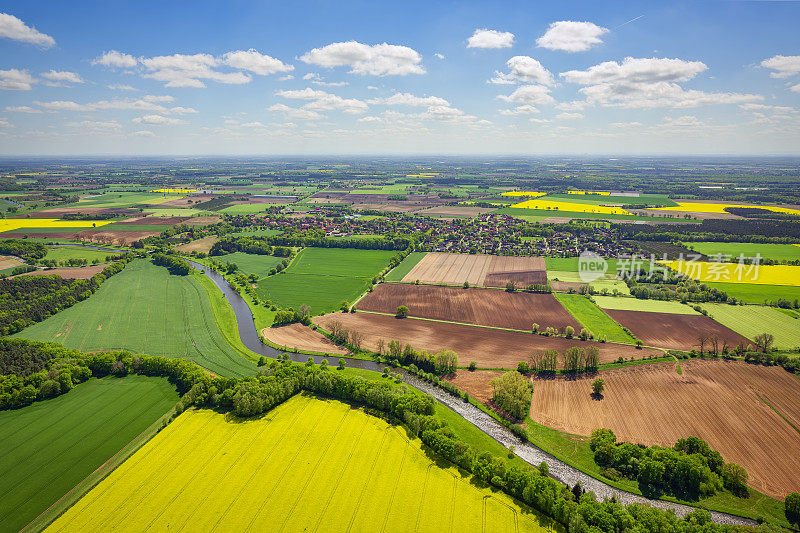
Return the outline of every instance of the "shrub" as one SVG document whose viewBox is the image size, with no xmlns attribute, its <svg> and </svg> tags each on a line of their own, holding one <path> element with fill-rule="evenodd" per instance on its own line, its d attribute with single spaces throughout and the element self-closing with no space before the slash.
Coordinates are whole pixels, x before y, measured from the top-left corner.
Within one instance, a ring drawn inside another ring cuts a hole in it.
<svg viewBox="0 0 800 533">
<path fill-rule="evenodd" d="M 408 317 L 409 313 L 409 311 L 408 307 L 404 305 L 401 305 L 397 307 L 395 316 L 398 318 L 404 318 Z"/>
</svg>

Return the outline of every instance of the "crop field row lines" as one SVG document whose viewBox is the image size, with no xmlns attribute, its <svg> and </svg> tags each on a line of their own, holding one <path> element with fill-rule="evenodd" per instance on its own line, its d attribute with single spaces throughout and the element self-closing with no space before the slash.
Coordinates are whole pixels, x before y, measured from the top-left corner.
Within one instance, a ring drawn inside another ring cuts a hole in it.
<svg viewBox="0 0 800 533">
<path fill-rule="evenodd" d="M 92 432 L 86 432 L 96 434 L 98 433 L 108 435 L 100 441 L 99 439 L 94 446 L 83 446 L 84 453 L 70 462 L 62 462 L 57 469 L 48 468 L 56 461 L 61 459 L 61 457 L 54 457 L 49 461 L 45 463 L 39 463 L 37 467 L 51 472 L 56 471 L 56 477 L 61 477 L 71 466 L 75 462 L 80 463 L 84 461 L 97 450 L 105 446 L 108 441 L 111 440 L 115 432 L 114 428 L 105 428 L 101 427 Z M 158 398 L 149 403 L 142 404 L 135 398 L 131 402 L 122 406 L 117 412 L 115 417 L 120 413 L 126 412 L 135 406 L 145 408 L 139 410 L 148 410 L 160 402 Z M 26 499 L 17 503 L 19 507 L 27 504 L 33 499 L 38 497 L 38 493 L 31 493 Z M 31 459 L 26 459 L 25 463 L 30 465 Z M 4 493 L 1 497 L 5 499 L 8 493 Z M 95 428 L 102 425 L 96 423 Z"/>
<path fill-rule="evenodd" d="M 85 433 L 89 433 L 101 432 L 104 428 L 101 422 L 96 420 L 91 417 L 87 417 L 77 424 L 71 424 L 66 430 L 62 431 L 60 427 L 47 426 L 31 437 L 37 437 L 45 433 L 52 433 L 57 429 L 61 438 L 69 438 L 72 434 L 84 432 L 85 426 L 92 430 Z M 29 455 L 24 455 L 23 457 L 15 458 L 12 453 L 20 449 L 23 455 L 31 450 L 21 448 L 27 443 L 20 443 L 19 445 L 12 448 L 4 455 L 4 462 L 7 461 L 6 467 L 0 473 L 3 477 L 8 474 L 8 470 L 15 465 L 17 460 L 21 464 L 31 465 L 37 467 L 46 467 L 58 458 L 51 458 L 49 462 L 43 463 L 38 462 L 38 458 L 33 458 Z M 131 402 L 123 405 L 115 406 L 114 416 L 118 416 L 121 413 L 127 412 L 128 409 L 137 403 L 135 397 Z M 14 487 L 10 487 L 5 491 L 0 494 L 0 498 L 6 498 L 8 493 L 13 491 Z"/>
<path fill-rule="evenodd" d="M 154 452 L 154 448 L 150 447 L 140 457 L 135 455 L 114 472 L 116 474 L 126 471 L 132 471 L 142 463 L 148 463 L 147 459 Z M 176 448 L 178 452 L 182 449 L 187 446 L 197 437 L 208 433 L 204 431 L 207 425 L 211 424 L 210 419 L 194 431 L 190 438 L 182 441 L 175 440 L 164 446 L 168 451 L 172 448 Z M 75 509 L 79 506 L 84 505 L 103 496 L 113 488 L 113 484 L 108 483 L 104 488 L 99 485 L 93 490 L 75 506 L 71 509 Z M 81 525 L 70 524 L 73 530 L 81 529 Z M 165 431 L 172 433 L 175 429 L 169 425 Z M 126 502 L 121 502 L 112 508 L 116 510 Z"/>
</svg>

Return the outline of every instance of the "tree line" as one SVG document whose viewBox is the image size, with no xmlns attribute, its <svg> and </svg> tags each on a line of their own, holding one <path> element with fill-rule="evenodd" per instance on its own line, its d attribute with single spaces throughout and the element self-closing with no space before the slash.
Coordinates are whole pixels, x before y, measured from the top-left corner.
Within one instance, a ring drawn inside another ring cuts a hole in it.
<svg viewBox="0 0 800 533">
<path fill-rule="evenodd" d="M 385 380 L 369 380 L 356 376 L 348 376 L 326 366 L 273 360 L 255 376 L 238 379 L 210 376 L 191 361 L 120 352 L 86 354 L 74 351 L 58 354 L 52 344 L 18 341 L 28 344 L 28 348 L 45 352 L 40 358 L 50 358 L 44 373 L 71 365 L 80 378 L 130 375 L 163 376 L 175 385 L 182 397 L 176 409 L 175 416 L 190 406 L 213 408 L 243 416 L 257 416 L 266 412 L 299 392 L 304 391 L 353 403 L 381 412 L 394 421 L 402 423 L 436 453 L 472 474 L 476 480 L 505 492 L 576 532 L 661 531 L 694 532 L 720 532 L 743 531 L 748 528 L 712 523 L 709 512 L 697 509 L 681 519 L 672 513 L 642 504 L 623 505 L 613 500 L 598 501 L 593 493 L 584 493 L 579 485 L 570 488 L 548 476 L 549 470 L 545 462 L 538 467 L 511 465 L 507 459 L 480 449 L 462 440 L 436 412 L 434 398 L 408 387 Z M 22 387 L 29 393 L 16 395 L 29 403 L 39 399 L 32 380 Z M 65 393 L 57 379 L 45 379 L 59 384 L 59 393 Z M 0 393 L 1 402 L 7 393 Z"/>
<path fill-rule="evenodd" d="M 46 246 L 38 242 L 34 242 L 20 239 L 9 239 L 7 240 L 0 240 L 0 254 L 5 255 L 14 255 L 19 257 L 28 262 L 35 262 L 42 259 L 46 256 L 48 250 Z"/>
<path fill-rule="evenodd" d="M 590 445 L 595 461 L 611 479 L 622 477 L 638 481 L 643 494 L 653 496 L 668 494 L 687 500 L 695 500 L 711 496 L 725 488 L 740 497 L 748 497 L 748 474 L 744 468 L 734 463 L 726 463 L 720 453 L 711 449 L 707 442 L 695 436 L 678 440 L 672 448 L 656 446 L 646 447 L 642 445 L 629 443 L 617 443 L 616 435 L 610 429 L 598 429 L 593 432 Z"/>
<path fill-rule="evenodd" d="M 178 257 L 160 253 L 156 253 L 151 256 L 151 260 L 153 264 L 166 267 L 171 274 L 184 276 L 190 274 L 191 268 L 187 262 Z"/>
<path fill-rule="evenodd" d="M 128 254 L 88 280 L 78 279 L 64 279 L 56 275 L 22 276 L 6 279 L 0 279 L 0 335 L 7 335 L 15 333 L 33 324 L 44 320 L 60 311 L 90 297 L 107 278 L 121 271 L 129 261 L 133 259 L 134 254 Z"/>
</svg>

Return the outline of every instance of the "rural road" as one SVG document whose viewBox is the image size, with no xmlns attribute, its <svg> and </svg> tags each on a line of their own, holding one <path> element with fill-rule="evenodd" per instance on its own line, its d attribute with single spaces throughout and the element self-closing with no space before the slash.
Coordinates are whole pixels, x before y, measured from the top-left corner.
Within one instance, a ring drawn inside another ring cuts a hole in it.
<svg viewBox="0 0 800 533">
<path fill-rule="evenodd" d="M 623 504 L 642 503 L 667 510 L 673 510 L 680 517 L 695 509 L 693 507 L 661 500 L 654 500 L 615 488 L 584 473 L 549 454 L 530 443 L 524 443 L 517 437 L 494 419 L 473 405 L 453 396 L 440 388 L 405 372 L 403 377 L 406 382 L 416 388 L 430 394 L 440 402 L 454 411 L 505 447 L 514 446 L 515 454 L 531 465 L 537 466 L 543 461 L 548 464 L 551 476 L 569 486 L 573 486 L 579 482 L 584 490 L 594 492 L 599 499 L 615 497 Z M 757 525 L 756 521 L 729 514 L 711 511 L 712 519 L 717 523 L 744 525 Z"/>
<path fill-rule="evenodd" d="M 683 516 L 695 508 L 667 501 L 649 499 L 639 495 L 617 489 L 584 473 L 549 454 L 530 443 L 524 443 L 517 437 L 491 417 L 473 405 L 456 398 L 440 388 L 403 371 L 403 378 L 406 383 L 422 391 L 430 394 L 440 402 L 454 411 L 505 447 L 515 446 L 515 454 L 531 465 L 537 466 L 544 461 L 549 465 L 551 477 L 573 487 L 578 481 L 585 490 L 594 492 L 599 499 L 616 497 L 622 504 L 643 503 L 666 510 L 673 509 L 678 516 Z M 223 277 L 200 264 L 187 260 L 195 268 L 204 272 L 222 292 L 234 310 L 239 328 L 240 337 L 247 348 L 268 357 L 276 357 L 280 352 L 261 343 L 254 325 L 252 312 L 247 304 L 233 289 Z M 714 522 L 727 524 L 756 525 L 755 521 L 737 516 L 711 511 Z M 348 366 L 372 370 L 381 371 L 383 366 L 375 362 L 353 359 L 348 359 Z M 294 360 L 303 361 L 307 355 L 299 354 L 291 354 Z M 317 362 L 323 358 L 315 357 Z"/>
</svg>

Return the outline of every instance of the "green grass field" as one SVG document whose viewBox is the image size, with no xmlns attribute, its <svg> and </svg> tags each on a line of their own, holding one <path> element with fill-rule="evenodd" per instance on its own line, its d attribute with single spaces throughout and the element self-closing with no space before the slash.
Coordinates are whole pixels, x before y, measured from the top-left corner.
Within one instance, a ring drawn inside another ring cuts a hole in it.
<svg viewBox="0 0 800 533">
<path fill-rule="evenodd" d="M 426 254 L 426 252 L 411 252 L 400 264 L 389 272 L 384 278 L 388 281 L 392 281 L 399 282 L 419 263 Z"/>
<path fill-rule="evenodd" d="M 123 271 L 108 279 L 93 296 L 14 335 L 34 340 L 60 343 L 68 347 L 86 351 L 125 349 L 135 352 L 190 359 L 214 373 L 229 377 L 239 377 L 256 373 L 256 366 L 228 344 L 220 332 L 210 305 L 208 294 L 195 278 L 199 273 L 188 276 L 173 276 L 163 267 L 158 267 L 146 260 L 136 260 L 128 265 Z"/>
<path fill-rule="evenodd" d="M 228 206 L 219 211 L 219 212 L 232 215 L 247 214 L 252 214 L 264 212 L 264 211 L 276 204 L 255 203 L 250 204 L 241 204 Z"/>
<path fill-rule="evenodd" d="M 112 252 L 97 250 L 88 247 L 58 246 L 49 248 L 45 259 L 51 260 L 62 261 L 70 259 L 85 259 L 90 262 L 97 258 L 102 262 L 106 262 L 106 257 L 114 255 L 119 255 Z"/>
<path fill-rule="evenodd" d="M 682 314 L 697 314 L 699 313 L 687 305 L 674 301 L 646 300 L 629 297 L 595 296 L 593 297 L 600 309 L 623 310 L 652 312 Z"/>
<path fill-rule="evenodd" d="M 90 531 L 114 529 L 192 530 L 349 531 L 564 531 L 555 523 L 500 492 L 471 482 L 470 478 L 447 462 L 431 458 L 416 438 L 411 439 L 405 430 L 339 402 L 299 394 L 257 420 L 236 421 L 209 410 L 189 410 L 168 426 L 50 526 L 49 531 Z"/>
<path fill-rule="evenodd" d="M 800 287 L 793 286 L 771 285 L 765 285 L 741 283 L 706 282 L 707 285 L 725 291 L 727 295 L 734 297 L 748 303 L 753 303 L 762 304 L 766 301 L 774 301 L 782 298 L 791 301 L 796 299 L 800 299 Z"/>
<path fill-rule="evenodd" d="M 0 412 L 0 527 L 0 532 L 17 532 L 48 508 L 175 405 L 179 396 L 166 379 L 131 376 L 124 378 L 91 379 L 64 395 L 20 409 Z"/>
<path fill-rule="evenodd" d="M 268 299 L 280 307 L 291 307 L 295 309 L 304 304 L 310 306 L 313 314 L 317 314 L 338 310 L 343 300 L 351 303 L 370 287 L 372 278 L 388 265 L 389 259 L 396 253 L 391 251 L 326 248 L 304 248 L 285 271 L 276 275 L 261 279 L 258 283 L 258 295 L 263 299 Z"/>
<path fill-rule="evenodd" d="M 388 265 L 390 258 L 397 253 L 393 251 L 328 248 L 304 248 L 287 269 L 288 273 L 352 277 L 373 277 Z"/>
<path fill-rule="evenodd" d="M 587 298 L 581 295 L 576 294 L 554 293 L 555 297 L 580 324 L 590 330 L 597 339 L 604 337 L 610 342 L 633 343 L 634 340 L 632 336 L 622 330 L 622 327 Z"/>
<path fill-rule="evenodd" d="M 757 335 L 763 333 L 772 333 L 775 338 L 775 347 L 783 349 L 795 349 L 800 347 L 800 320 L 793 317 L 774 308 L 769 307 L 749 305 L 743 306 L 734 306 L 723 304 L 704 303 L 700 306 L 707 310 L 710 316 L 727 327 L 751 340 Z"/>
<path fill-rule="evenodd" d="M 763 259 L 782 260 L 796 260 L 800 259 L 800 246 L 796 246 L 792 244 L 770 244 L 748 243 L 718 242 L 691 242 L 683 244 L 689 248 L 708 256 L 714 256 L 719 254 L 728 255 L 735 259 L 742 254 L 746 257 L 755 257 L 758 253 Z"/>
<path fill-rule="evenodd" d="M 595 291 L 600 292 L 605 290 L 613 294 L 614 290 L 623 295 L 629 295 L 630 291 L 626 283 L 617 278 L 614 274 L 607 274 L 600 278 L 590 282 L 589 284 Z M 553 281 L 557 280 L 563 282 L 584 283 L 577 271 L 569 271 L 547 270 L 547 277 L 549 281 Z M 611 266 L 609 272 L 615 271 Z"/>
<path fill-rule="evenodd" d="M 75 207 L 79 208 L 86 207 L 100 208 L 113 207 L 123 207 L 137 205 L 154 204 L 161 203 L 179 198 L 186 195 L 167 194 L 144 192 L 109 192 L 81 199 L 75 203 L 66 205 L 65 207 Z"/>
<path fill-rule="evenodd" d="M 240 271 L 246 275 L 254 273 L 262 277 L 266 276 L 271 269 L 282 262 L 284 258 L 265 255 L 249 254 L 241 252 L 237 252 L 213 258 L 224 264 L 229 262 L 234 263 L 238 266 Z"/>
<path fill-rule="evenodd" d="M 170 225 L 162 224 L 112 224 L 103 227 L 104 230 L 113 231 L 148 231 L 162 232 L 172 228 Z"/>
<path fill-rule="evenodd" d="M 257 229 L 252 231 L 242 231 L 231 233 L 226 234 L 225 236 L 248 236 L 252 237 L 269 236 L 275 236 L 283 232 L 279 230 L 265 229 Z"/>
</svg>

